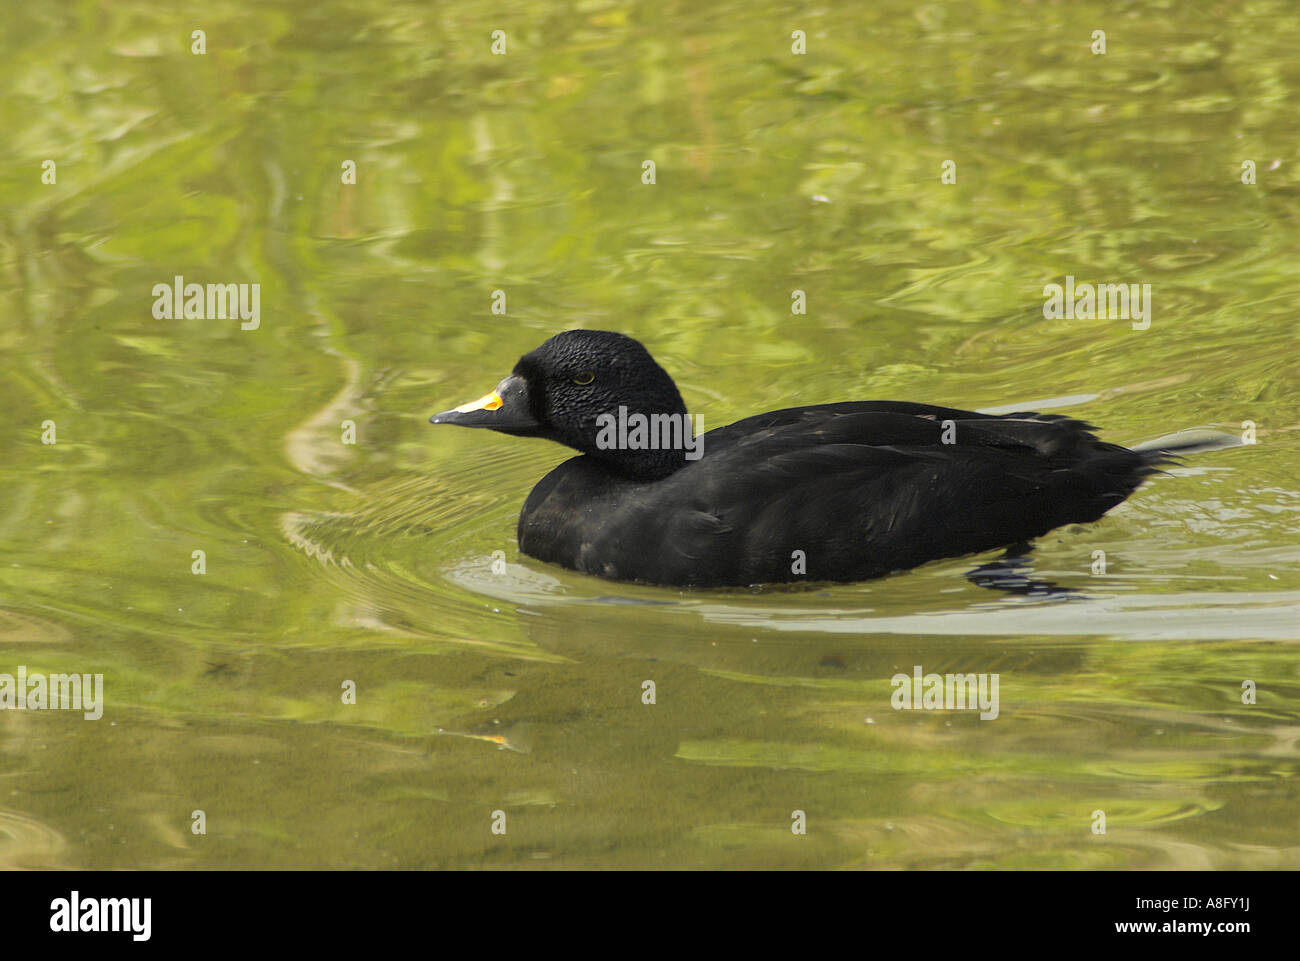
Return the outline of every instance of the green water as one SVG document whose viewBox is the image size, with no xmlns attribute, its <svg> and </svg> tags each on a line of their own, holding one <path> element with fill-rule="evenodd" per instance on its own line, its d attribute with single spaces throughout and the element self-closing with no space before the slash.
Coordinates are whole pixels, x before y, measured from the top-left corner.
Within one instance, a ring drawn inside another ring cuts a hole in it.
<svg viewBox="0 0 1300 961">
<path fill-rule="evenodd" d="M 491 867 L 1250 868 L 1300 864 L 1297 277 L 1299 21 L 1290 2 L 859 4 L 519 3 L 3 3 L 0 189 L 0 671 L 103 673 L 105 713 L 0 711 L 0 868 Z M 546 336 L 577 325 L 619 330 L 645 341 L 708 428 L 779 406 L 868 398 L 1055 410 L 1099 424 L 1106 439 L 1132 444 L 1186 427 L 1255 428 L 1257 444 L 1198 457 L 1156 479 L 1099 524 L 1057 531 L 1038 544 L 1036 574 L 1079 591 L 1070 601 L 1016 597 L 972 585 L 967 558 L 860 585 L 777 591 L 688 592 L 595 581 L 519 555 L 513 525 L 528 489 L 568 453 L 547 443 L 428 425 L 428 415 L 481 395 Z M 891 676 L 914 669 L 999 674 L 1000 716 L 891 709 Z M 155 319 L 153 288 L 181 275 L 190 283 L 260 283 L 260 327 L 219 319 Z M 1151 284 L 1150 328 L 1119 319 L 1045 319 L 1044 285 L 1081 282 Z"/>
</svg>

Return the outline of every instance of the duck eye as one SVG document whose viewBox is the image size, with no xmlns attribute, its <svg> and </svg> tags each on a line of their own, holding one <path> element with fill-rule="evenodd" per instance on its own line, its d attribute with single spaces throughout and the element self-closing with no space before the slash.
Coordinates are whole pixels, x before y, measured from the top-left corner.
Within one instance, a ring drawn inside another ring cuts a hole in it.
<svg viewBox="0 0 1300 961">
<path fill-rule="evenodd" d="M 573 383 L 582 386 L 590 385 L 594 380 L 594 373 L 591 371 L 581 371 L 572 378 Z"/>
</svg>

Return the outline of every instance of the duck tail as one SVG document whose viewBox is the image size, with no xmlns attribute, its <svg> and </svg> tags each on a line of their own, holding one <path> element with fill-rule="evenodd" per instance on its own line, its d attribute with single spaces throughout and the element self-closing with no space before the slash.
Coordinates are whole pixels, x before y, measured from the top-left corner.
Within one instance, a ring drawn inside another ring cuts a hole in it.
<svg viewBox="0 0 1300 961">
<path fill-rule="evenodd" d="M 1153 467 L 1168 463 L 1176 463 L 1187 455 L 1244 446 L 1244 442 L 1238 435 L 1205 428 L 1194 428 L 1180 431 L 1133 446 L 1132 451 L 1142 457 L 1146 465 Z"/>
</svg>

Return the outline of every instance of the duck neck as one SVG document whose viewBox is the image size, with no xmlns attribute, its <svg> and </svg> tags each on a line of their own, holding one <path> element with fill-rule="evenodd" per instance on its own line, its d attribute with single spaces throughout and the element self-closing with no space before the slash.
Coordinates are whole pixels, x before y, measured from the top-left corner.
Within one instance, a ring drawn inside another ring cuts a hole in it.
<svg viewBox="0 0 1300 961">
<path fill-rule="evenodd" d="M 688 464 L 683 450 L 598 450 L 586 452 L 615 473 L 638 481 L 654 481 L 668 477 Z"/>
<path fill-rule="evenodd" d="M 657 480 L 671 475 L 702 455 L 702 439 L 694 435 L 690 418 L 683 408 L 669 413 L 643 413 L 620 405 L 617 411 L 598 416 L 590 432 L 584 432 L 583 442 L 571 445 L 596 459 L 617 473 L 639 480 Z"/>
</svg>

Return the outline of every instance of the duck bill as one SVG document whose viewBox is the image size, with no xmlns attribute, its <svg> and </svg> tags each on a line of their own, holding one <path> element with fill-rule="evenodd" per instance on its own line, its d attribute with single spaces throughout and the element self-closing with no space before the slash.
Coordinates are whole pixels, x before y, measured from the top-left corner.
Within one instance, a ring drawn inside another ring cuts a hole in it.
<svg viewBox="0 0 1300 961">
<path fill-rule="evenodd" d="M 500 382 L 495 390 L 480 398 L 444 412 L 433 415 L 429 421 L 434 424 L 452 424 L 465 427 L 486 428 L 512 434 L 526 434 L 536 432 L 541 426 L 531 412 L 526 384 L 522 378 L 513 375 Z"/>
</svg>

